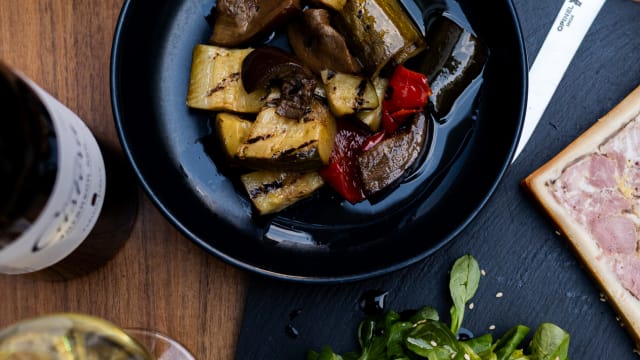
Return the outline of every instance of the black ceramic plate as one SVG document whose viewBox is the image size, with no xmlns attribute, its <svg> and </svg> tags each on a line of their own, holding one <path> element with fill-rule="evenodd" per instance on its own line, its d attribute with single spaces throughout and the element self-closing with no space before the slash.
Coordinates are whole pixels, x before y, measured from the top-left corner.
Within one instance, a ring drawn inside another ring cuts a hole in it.
<svg viewBox="0 0 640 360">
<path fill-rule="evenodd" d="M 271 277 L 304 282 L 342 282 L 362 279 L 400 269 L 433 253 L 458 233 L 471 221 L 492 194 L 509 163 L 519 135 L 524 113 L 527 82 L 527 69 L 522 38 L 511 0 L 483 2 L 461 0 L 460 4 L 472 27 L 489 49 L 490 53 L 474 112 L 435 126 L 430 152 L 419 171 L 381 202 L 350 205 L 327 188 L 275 216 L 261 218 L 254 216 L 248 198 L 232 176 L 228 176 L 223 165 L 215 162 L 206 153 L 203 139 L 211 132 L 207 114 L 189 110 L 185 104 L 193 46 L 206 41 L 211 30 L 205 18 L 214 4 L 213 0 L 160 1 L 154 0 L 130 0 L 125 2 L 115 33 L 111 70 L 112 101 L 117 129 L 124 149 L 148 195 L 170 221 L 190 239 L 207 251 L 239 267 Z"/>
</svg>

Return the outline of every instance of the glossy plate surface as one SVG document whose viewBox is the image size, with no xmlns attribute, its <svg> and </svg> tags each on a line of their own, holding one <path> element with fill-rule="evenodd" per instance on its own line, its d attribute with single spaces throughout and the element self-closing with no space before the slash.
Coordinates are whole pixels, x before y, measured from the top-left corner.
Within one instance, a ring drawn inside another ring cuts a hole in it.
<svg viewBox="0 0 640 360">
<path fill-rule="evenodd" d="M 480 4 L 472 0 L 459 2 L 477 36 L 489 47 L 490 54 L 473 113 L 454 116 L 443 124 L 434 123 L 430 151 L 421 167 L 397 189 L 383 200 L 373 204 L 366 202 L 354 206 L 342 200 L 329 189 L 324 189 L 312 197 L 272 217 L 256 217 L 242 188 L 224 166 L 207 155 L 204 139 L 211 133 L 208 114 L 188 109 L 185 103 L 190 72 L 192 48 L 199 43 L 205 43 L 211 30 L 205 19 L 215 1 L 208 0 L 162 1 L 128 0 L 123 7 L 114 38 L 111 71 L 112 101 L 116 125 L 124 150 L 148 195 L 167 218 L 187 237 L 209 252 L 234 265 L 267 276 L 301 282 L 346 282 L 379 275 L 402 268 L 431 254 L 456 236 L 474 217 L 490 197 L 507 168 L 520 132 L 525 106 L 527 79 L 527 69 L 521 33 L 511 2 L 506 0 Z"/>
</svg>

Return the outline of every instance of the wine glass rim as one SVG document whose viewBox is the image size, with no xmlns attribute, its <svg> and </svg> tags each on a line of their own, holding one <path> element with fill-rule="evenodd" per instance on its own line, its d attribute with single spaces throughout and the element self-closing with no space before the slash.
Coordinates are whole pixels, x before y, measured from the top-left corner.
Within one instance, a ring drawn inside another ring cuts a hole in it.
<svg viewBox="0 0 640 360">
<path fill-rule="evenodd" d="M 143 346 L 145 346 L 149 352 L 153 353 L 154 349 L 149 347 L 149 345 L 155 346 L 152 344 L 148 344 L 144 341 L 144 338 L 149 338 L 157 340 L 170 345 L 168 354 L 163 354 L 156 359 L 161 360 L 195 360 L 195 358 L 185 346 L 175 339 L 168 336 L 160 331 L 136 327 L 127 327 L 123 330 L 137 341 L 141 342 Z M 179 358 L 174 356 L 179 355 Z M 164 356 L 170 356 L 165 358 Z"/>
</svg>

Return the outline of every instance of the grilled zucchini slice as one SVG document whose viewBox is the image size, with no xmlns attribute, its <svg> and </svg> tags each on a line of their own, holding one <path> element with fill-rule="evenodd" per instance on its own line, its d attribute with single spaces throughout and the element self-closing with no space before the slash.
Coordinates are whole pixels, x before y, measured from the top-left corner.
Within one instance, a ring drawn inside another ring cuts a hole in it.
<svg viewBox="0 0 640 360">
<path fill-rule="evenodd" d="M 382 105 L 385 93 L 389 80 L 381 77 L 376 77 L 372 79 L 373 85 L 376 91 L 379 101 L 379 105 L 375 109 L 371 110 L 362 111 L 356 114 L 356 117 L 370 128 L 374 132 L 378 131 L 380 128 L 382 116 Z"/>
<path fill-rule="evenodd" d="M 241 175 L 241 180 L 252 202 L 261 215 L 277 212 L 295 203 L 300 200 L 309 196 L 324 184 L 322 177 L 316 171 L 304 173 L 298 172 L 261 170 Z"/>
<path fill-rule="evenodd" d="M 193 50 L 190 80 L 187 98 L 187 105 L 192 108 L 215 111 L 227 111 L 241 113 L 257 113 L 261 109 L 266 90 L 260 89 L 248 94 L 241 83 L 241 70 L 243 59 L 254 49 L 227 49 L 222 47 L 198 44 Z"/>
<path fill-rule="evenodd" d="M 344 36 L 350 50 L 362 63 L 366 73 L 372 76 L 376 76 L 388 65 L 393 66 L 403 63 L 407 60 L 426 48 L 426 43 L 420 31 L 404 8 L 399 0 L 348 0 L 342 10 L 336 13 L 336 19 L 337 27 Z"/>
<path fill-rule="evenodd" d="M 218 138 L 219 138 L 226 156 L 229 159 L 234 159 L 236 156 L 239 148 L 248 138 L 253 122 L 244 119 L 237 115 L 229 113 L 217 113 L 215 121 L 215 126 Z"/>
<path fill-rule="evenodd" d="M 252 127 L 248 138 L 238 151 L 238 158 L 252 168 L 260 169 L 296 170 L 301 171 L 315 169 L 328 164 L 330 155 L 333 148 L 336 131 L 335 119 L 331 113 L 321 102 L 314 100 L 311 107 L 311 112 L 307 114 L 300 120 L 286 118 L 277 114 L 275 107 L 265 107 L 258 115 Z"/>
<path fill-rule="evenodd" d="M 359 76 L 344 73 L 340 73 L 329 70 L 322 70 L 321 77 L 326 90 L 328 102 L 333 113 L 338 117 L 353 114 L 360 111 L 374 109 L 379 106 L 379 101 L 376 90 L 372 84 L 367 78 Z"/>
</svg>

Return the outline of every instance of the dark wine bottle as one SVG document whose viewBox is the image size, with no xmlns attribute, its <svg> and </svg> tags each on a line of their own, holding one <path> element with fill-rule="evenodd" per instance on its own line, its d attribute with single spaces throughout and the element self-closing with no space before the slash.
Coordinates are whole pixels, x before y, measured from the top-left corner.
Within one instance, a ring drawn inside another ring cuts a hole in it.
<svg viewBox="0 0 640 360">
<path fill-rule="evenodd" d="M 32 81 L 0 62 L 0 180 L 0 274 L 27 274 L 48 279 L 67 279 L 88 273 L 107 262 L 128 238 L 137 213 L 138 190 L 135 179 L 124 159 L 116 151 L 97 141 L 90 130 L 80 118 Z"/>
</svg>

